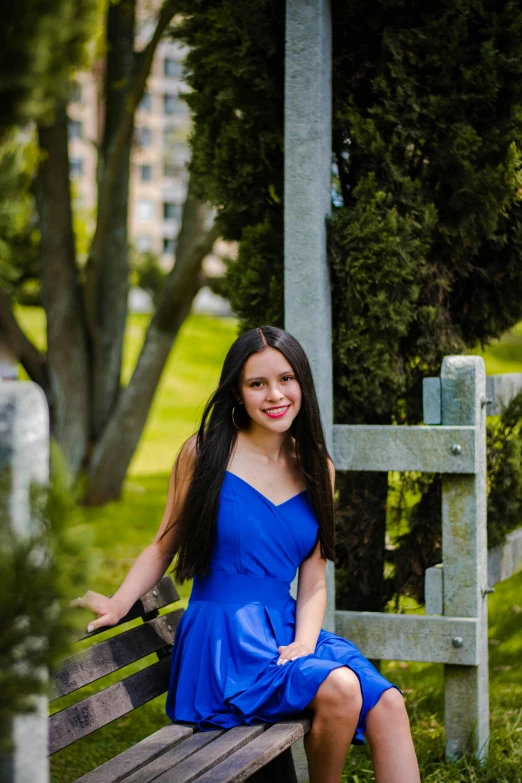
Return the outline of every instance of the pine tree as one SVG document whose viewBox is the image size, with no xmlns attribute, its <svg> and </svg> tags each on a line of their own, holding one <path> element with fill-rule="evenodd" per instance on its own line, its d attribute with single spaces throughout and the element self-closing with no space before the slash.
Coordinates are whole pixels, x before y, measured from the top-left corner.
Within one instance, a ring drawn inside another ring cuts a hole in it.
<svg viewBox="0 0 522 783">
<path fill-rule="evenodd" d="M 438 373 L 442 356 L 475 348 L 502 334 L 522 317 L 522 167 L 522 7 L 512 0 L 428 0 L 422 4 L 404 0 L 333 0 L 333 212 L 329 228 L 329 258 L 333 282 L 334 392 L 336 423 L 420 423 L 421 378 Z M 283 131 L 284 4 L 274 0 L 193 0 L 184 4 L 186 19 L 180 33 L 191 49 L 188 65 L 194 119 L 192 170 L 219 210 L 218 220 L 224 237 L 240 241 L 240 252 L 228 275 L 230 297 L 244 329 L 267 322 L 283 326 Z M 339 473 L 340 504 L 337 551 L 342 567 L 337 570 L 338 608 L 381 610 L 396 585 L 384 580 L 386 474 Z"/>
</svg>

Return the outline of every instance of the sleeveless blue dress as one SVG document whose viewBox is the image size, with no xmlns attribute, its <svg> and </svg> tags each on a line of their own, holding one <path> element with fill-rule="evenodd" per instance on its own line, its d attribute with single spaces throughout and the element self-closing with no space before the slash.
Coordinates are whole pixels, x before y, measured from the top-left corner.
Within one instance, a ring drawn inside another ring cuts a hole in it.
<svg viewBox="0 0 522 783">
<path fill-rule="evenodd" d="M 298 567 L 317 542 L 319 525 L 306 489 L 277 506 L 237 474 L 227 471 L 221 488 L 216 537 L 212 552 L 210 574 L 194 578 L 188 605 L 177 626 L 172 653 L 170 681 L 166 706 L 168 716 L 174 721 L 195 722 L 202 731 L 292 718 L 299 714 L 313 716 L 306 708 L 332 669 L 347 665 L 360 680 L 363 704 L 352 744 L 363 744 L 367 714 L 387 688 L 396 687 L 382 676 L 352 642 L 321 628 L 315 652 L 278 666 L 278 647 L 294 642 L 296 601 L 288 592 Z"/>
</svg>

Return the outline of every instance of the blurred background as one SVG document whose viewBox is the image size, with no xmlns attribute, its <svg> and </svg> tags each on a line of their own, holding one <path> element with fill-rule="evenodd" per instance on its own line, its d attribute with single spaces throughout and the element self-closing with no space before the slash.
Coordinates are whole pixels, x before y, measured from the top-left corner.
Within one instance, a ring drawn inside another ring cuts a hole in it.
<svg viewBox="0 0 522 783">
<path fill-rule="evenodd" d="M 154 534 L 164 511 L 169 475 L 178 448 L 196 428 L 205 403 L 217 383 L 225 353 L 240 331 L 265 322 L 283 327 L 284 5 L 276 0 L 114 0 L 24 0 L 2 8 L 0 32 L 0 372 L 3 382 L 29 379 L 43 389 L 49 406 L 55 460 L 64 466 L 62 514 L 69 536 L 82 543 L 71 562 L 74 575 L 60 587 L 62 600 L 75 596 L 79 585 L 110 595 Z M 422 378 L 438 375 L 445 354 L 482 354 L 488 374 L 522 372 L 522 13 L 518 3 L 405 3 L 401 0 L 333 1 L 333 130 L 328 251 L 332 284 L 335 423 L 421 424 Z M 338 473 L 336 597 L 338 609 L 423 613 L 425 569 L 441 561 L 440 475 Z M 519 782 L 522 765 L 522 579 L 519 573 L 501 584 L 490 599 L 491 753 L 486 768 L 467 760 L 445 763 L 441 665 L 382 661 L 383 673 L 404 688 L 425 781 Z M 491 547 L 522 526 L 522 398 L 519 394 L 502 415 L 488 419 L 488 534 Z M 53 781 L 67 783 L 165 723 L 162 697 L 53 757 Z M 373 780 L 366 748 L 355 748 L 347 759 L 344 778 L 351 783 Z M 178 586 L 185 606 L 191 584 Z"/>
</svg>

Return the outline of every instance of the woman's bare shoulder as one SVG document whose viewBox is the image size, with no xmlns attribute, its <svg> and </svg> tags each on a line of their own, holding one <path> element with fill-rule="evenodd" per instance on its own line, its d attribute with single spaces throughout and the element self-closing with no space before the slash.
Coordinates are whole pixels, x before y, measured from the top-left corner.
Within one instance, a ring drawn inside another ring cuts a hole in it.
<svg viewBox="0 0 522 783">
<path fill-rule="evenodd" d="M 177 474 L 178 478 L 184 478 L 192 474 L 196 461 L 197 451 L 197 432 L 186 440 L 179 451 L 174 464 L 172 471 L 173 474 Z"/>
<path fill-rule="evenodd" d="M 187 439 L 183 445 L 181 450 L 185 455 L 186 458 L 191 458 L 195 459 L 196 455 L 197 443 L 197 433 L 195 433 Z"/>
</svg>

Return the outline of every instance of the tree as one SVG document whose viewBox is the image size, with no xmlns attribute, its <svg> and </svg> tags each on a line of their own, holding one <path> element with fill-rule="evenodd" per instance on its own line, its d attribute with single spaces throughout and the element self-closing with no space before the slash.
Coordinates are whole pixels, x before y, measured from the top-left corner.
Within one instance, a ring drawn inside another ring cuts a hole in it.
<svg viewBox="0 0 522 783">
<path fill-rule="evenodd" d="M 15 3 L 3 3 L 0 12 L 0 95 L 1 99 L 0 118 L 0 136 L 10 127 L 32 121 L 52 111 L 56 98 L 65 98 L 67 87 L 67 78 L 70 67 L 78 64 L 84 56 L 84 46 L 91 33 L 99 1 L 94 0 L 19 0 Z"/>
<path fill-rule="evenodd" d="M 99 0 L 20 0 L 20 2 L 1 4 L 0 16 L 0 167 L 0 337 L 23 364 L 31 377 L 43 386 L 48 382 L 44 359 L 20 329 L 11 311 L 11 297 L 27 283 L 31 284 L 38 272 L 38 250 L 39 230 L 35 216 L 31 192 L 33 175 L 38 165 L 38 151 L 30 135 L 30 123 L 48 118 L 56 102 L 66 100 L 69 70 L 85 61 L 86 45 L 94 32 Z"/>
<path fill-rule="evenodd" d="M 140 437 L 168 354 L 200 286 L 201 264 L 218 235 L 207 202 L 194 196 L 194 182 L 189 183 L 176 250 L 176 263 L 166 278 L 138 361 L 128 386 L 121 389 L 122 346 L 127 310 L 129 263 L 127 224 L 129 169 L 136 108 L 143 96 L 157 45 L 170 28 L 178 8 L 175 0 L 165 0 L 159 7 L 150 39 L 141 49 L 137 43 L 137 0 L 111 2 L 106 9 L 103 104 L 104 127 L 99 148 L 97 220 L 85 268 L 81 268 L 76 259 L 69 173 L 66 98 L 56 101 L 52 121 L 44 120 L 38 123 L 38 137 L 42 158 L 36 183 L 41 235 L 40 251 L 43 301 L 47 316 L 47 354 L 43 356 L 30 346 L 31 361 L 26 361 L 27 352 L 16 351 L 31 378 L 43 387 L 49 400 L 53 433 L 62 447 L 74 475 L 86 477 L 84 503 L 100 503 L 119 497 L 125 474 Z M 11 311 L 7 297 L 0 300 L 0 319 L 11 326 L 7 332 L 14 348 L 28 343 Z"/>
<path fill-rule="evenodd" d="M 522 9 L 514 0 L 415 3 L 404 0 L 333 0 L 333 96 L 332 181 L 334 196 L 329 232 L 329 257 L 333 285 L 334 413 L 336 423 L 420 423 L 421 378 L 437 373 L 443 356 L 486 344 L 522 318 L 521 210 L 522 90 Z M 190 48 L 187 66 L 194 120 L 191 170 L 218 209 L 218 222 L 225 238 L 240 241 L 240 252 L 228 275 L 230 297 L 244 329 L 267 321 L 283 326 L 283 109 L 284 5 L 274 0 L 202 0 L 185 4 L 186 19 L 178 32 Z M 339 492 L 337 597 L 340 608 L 381 610 L 397 585 L 384 579 L 387 478 L 384 474 L 338 473 Z M 434 509 L 438 492 L 424 492 Z"/>
</svg>

